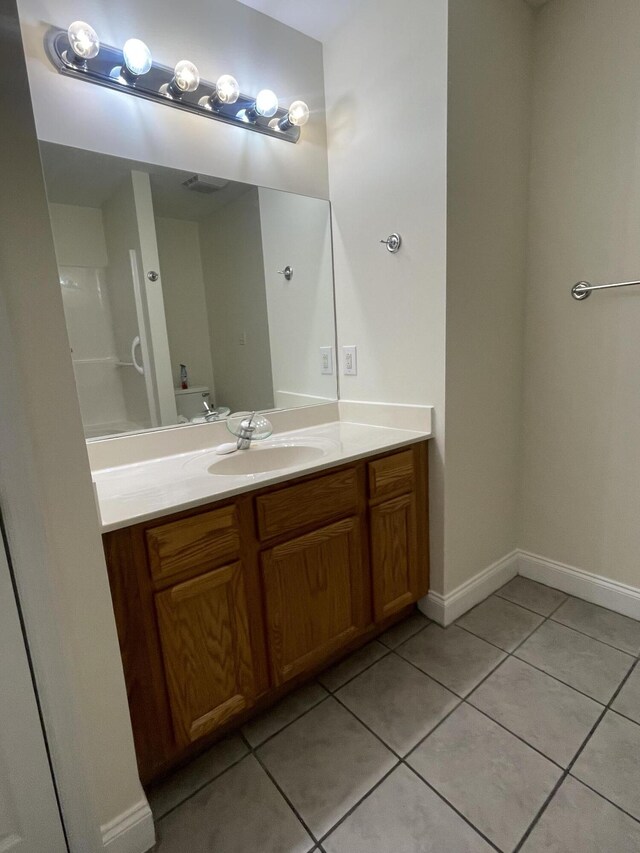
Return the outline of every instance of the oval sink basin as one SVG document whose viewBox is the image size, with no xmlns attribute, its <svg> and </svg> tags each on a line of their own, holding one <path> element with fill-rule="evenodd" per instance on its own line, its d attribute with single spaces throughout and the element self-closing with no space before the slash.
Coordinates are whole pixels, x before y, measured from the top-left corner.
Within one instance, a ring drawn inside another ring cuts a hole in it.
<svg viewBox="0 0 640 853">
<path fill-rule="evenodd" d="M 235 452 L 227 456 L 221 456 L 212 464 L 207 469 L 210 474 L 232 476 L 258 474 L 292 467 L 314 461 L 326 455 L 326 451 L 320 447 L 305 445 L 281 445 L 264 447 L 255 446 L 248 450 Z"/>
</svg>

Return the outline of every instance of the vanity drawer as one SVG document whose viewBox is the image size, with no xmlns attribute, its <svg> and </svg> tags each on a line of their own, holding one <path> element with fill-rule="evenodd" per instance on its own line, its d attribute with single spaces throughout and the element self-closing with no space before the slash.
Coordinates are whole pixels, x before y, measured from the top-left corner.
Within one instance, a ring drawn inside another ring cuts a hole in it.
<svg viewBox="0 0 640 853">
<path fill-rule="evenodd" d="M 200 568 L 211 569 L 228 562 L 239 555 L 240 540 L 236 506 L 232 505 L 146 530 L 147 545 L 151 574 L 154 580 L 160 582 L 180 574 Z"/>
<path fill-rule="evenodd" d="M 302 529 L 310 525 L 334 519 L 356 510 L 358 502 L 357 475 L 355 467 L 331 475 L 325 476 L 293 486 L 280 489 L 274 492 L 260 496 L 256 500 L 257 520 L 259 536 L 261 540 Z"/>
<path fill-rule="evenodd" d="M 368 464 L 369 493 L 371 498 L 378 498 L 384 496 L 400 494 L 414 491 L 414 452 L 410 449 L 372 462 Z"/>
</svg>

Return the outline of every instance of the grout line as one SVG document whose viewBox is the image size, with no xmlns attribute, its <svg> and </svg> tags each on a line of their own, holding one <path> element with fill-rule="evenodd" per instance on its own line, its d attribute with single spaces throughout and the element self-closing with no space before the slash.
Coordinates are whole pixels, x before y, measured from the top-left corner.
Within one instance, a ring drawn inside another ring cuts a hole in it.
<svg viewBox="0 0 640 853">
<path fill-rule="evenodd" d="M 186 794 L 184 798 L 174 805 L 161 815 L 157 817 L 154 816 L 154 823 L 159 823 L 194 796 L 200 792 L 214 781 L 238 765 L 251 753 L 247 752 L 233 762 L 218 773 L 215 774 L 205 782 L 195 789 Z M 213 749 L 218 744 L 216 743 L 210 748 Z M 184 769 L 188 764 L 179 769 Z M 168 782 L 171 777 L 166 777 Z M 206 751 L 201 754 L 206 755 Z"/>
<path fill-rule="evenodd" d="M 254 750 L 253 756 L 272 783 L 276 789 L 281 795 L 300 823 L 312 840 L 313 844 L 317 844 L 318 839 L 315 834 L 304 820 L 289 798 L 260 757 Z M 311 851 L 315 848 L 311 847 Z"/>
<path fill-rule="evenodd" d="M 330 835 L 334 833 L 340 825 L 344 823 L 366 799 L 386 781 L 392 773 L 400 767 L 403 762 L 398 760 L 360 799 L 333 825 L 330 828 L 320 839 L 320 844 L 324 843 Z"/>
<path fill-rule="evenodd" d="M 581 694 L 582 695 L 593 700 L 602 705 L 607 704 L 602 701 L 563 680 L 557 676 L 526 660 L 518 656 L 517 653 L 521 648 L 546 622 L 551 621 L 568 630 L 576 630 L 551 619 L 552 613 L 549 617 L 545 617 L 543 621 L 530 633 L 519 642 L 512 651 L 507 651 L 489 640 L 473 632 L 456 622 L 455 625 L 478 639 L 482 640 L 510 657 L 514 657 L 519 661 L 527 664 L 533 668 Z M 616 647 L 611 646 L 579 631 L 574 631 L 582 636 L 586 637 L 605 646 L 628 656 L 635 662 L 635 658 L 627 652 L 624 652 Z"/>
<path fill-rule="evenodd" d="M 561 764 L 530 743 L 521 736 L 511 730 L 504 724 L 493 717 L 487 712 L 473 704 L 467 700 L 463 703 L 466 704 L 470 707 L 484 716 L 489 720 L 498 726 L 518 740 L 523 744 L 551 763 L 560 770 L 564 772 L 566 768 Z"/>
<path fill-rule="evenodd" d="M 490 595 L 489 598 L 493 596 L 500 598 L 525 610 L 538 616 L 541 616 L 546 619 L 550 618 L 552 614 L 556 613 L 559 608 L 568 600 L 569 596 L 565 593 L 565 599 L 555 606 L 549 614 L 542 613 L 526 605 L 509 598 L 503 595 L 500 595 L 500 589 Z M 463 618 L 465 614 L 458 618 Z M 484 599 L 485 602 L 488 599 Z M 484 602 L 480 602 L 481 605 Z"/>
<path fill-rule="evenodd" d="M 402 764 L 408 768 L 424 784 L 446 804 L 453 811 L 478 835 L 490 845 L 495 850 L 502 853 L 501 849 L 487 836 L 479 829 L 455 806 L 440 792 L 430 783 L 411 765 L 403 760 Z"/>
<path fill-rule="evenodd" d="M 327 687 L 319 681 L 319 683 L 328 691 L 330 695 L 333 695 L 356 678 L 374 666 L 379 662 L 393 653 L 393 650 L 383 645 L 385 652 L 374 661 L 333 689 Z M 361 647 L 361 649 L 367 648 L 367 644 Z M 350 658 L 347 656 L 343 661 L 345 662 Z M 338 662 L 335 666 L 340 666 L 341 662 Z M 357 654 L 359 650 L 351 654 Z M 370 642 L 376 642 L 374 640 Z"/>
<path fill-rule="evenodd" d="M 571 625 L 561 622 L 557 619 L 552 618 L 556 611 L 555 610 L 553 615 L 548 618 L 554 623 L 570 629 L 601 644 L 635 658 L 637 658 L 639 653 L 631 652 L 625 649 L 621 649 L 621 648 L 585 632 Z M 616 614 L 620 616 L 624 614 Z M 581 601 L 583 599 L 576 599 Z"/>
<path fill-rule="evenodd" d="M 298 720 L 302 718 L 329 699 L 332 694 L 328 691 L 322 697 L 301 712 L 278 729 L 270 734 L 253 747 L 244 733 L 244 726 L 239 729 L 238 732 L 251 751 L 258 750 L 272 740 L 278 735 Z M 277 703 L 264 711 L 265 714 L 277 707 Z M 290 696 L 294 695 L 295 690 L 283 698 L 283 701 Z M 325 690 L 324 685 L 319 685 Z M 312 681 L 307 684 L 312 684 Z"/>
<path fill-rule="evenodd" d="M 569 775 L 581 782 L 581 780 L 571 774 L 573 768 L 607 713 L 611 710 L 611 706 L 628 680 L 635 666 L 633 663 L 607 704 L 603 707 L 602 711 L 580 746 L 543 805 L 536 815 L 513 852 L 518 853 L 537 824 L 561 786 Z M 622 811 L 626 811 L 596 790 L 587 785 L 596 794 Z M 633 818 L 638 822 L 638 818 Z"/>
</svg>

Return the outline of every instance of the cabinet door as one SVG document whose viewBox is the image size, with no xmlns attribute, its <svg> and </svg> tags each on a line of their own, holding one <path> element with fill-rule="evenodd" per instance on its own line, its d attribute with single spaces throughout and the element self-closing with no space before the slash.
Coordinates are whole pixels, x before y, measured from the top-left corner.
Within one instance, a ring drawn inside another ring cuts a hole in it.
<svg viewBox="0 0 640 853">
<path fill-rule="evenodd" d="M 274 682 L 279 684 L 317 665 L 356 636 L 369 622 L 369 602 L 361 549 L 360 524 L 358 518 L 349 518 L 275 547 L 262 555 L 262 562 L 271 663 Z"/>
<path fill-rule="evenodd" d="M 418 564 L 415 499 L 411 493 L 383 503 L 371 508 L 371 553 L 373 576 L 374 615 L 377 622 L 417 600 L 421 595 Z"/>
<path fill-rule="evenodd" d="M 247 605 L 241 564 L 236 562 L 170 588 L 156 595 L 156 604 L 169 697 L 176 739 L 179 744 L 184 746 L 213 731 L 229 719 L 251 705 L 255 692 L 248 624 Z"/>
</svg>

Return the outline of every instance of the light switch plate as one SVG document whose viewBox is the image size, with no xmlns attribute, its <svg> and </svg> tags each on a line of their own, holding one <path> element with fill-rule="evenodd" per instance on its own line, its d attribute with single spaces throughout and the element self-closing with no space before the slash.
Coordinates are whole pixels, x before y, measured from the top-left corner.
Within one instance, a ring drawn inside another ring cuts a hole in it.
<svg viewBox="0 0 640 853">
<path fill-rule="evenodd" d="M 357 346 L 343 346 L 343 371 L 344 375 L 357 375 Z"/>
<path fill-rule="evenodd" d="M 333 366 L 333 347 L 320 347 L 320 354 L 321 374 L 332 375 L 334 371 Z"/>
</svg>

